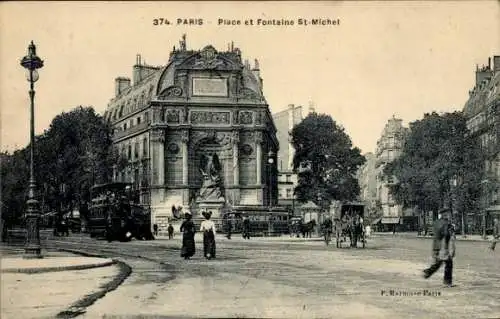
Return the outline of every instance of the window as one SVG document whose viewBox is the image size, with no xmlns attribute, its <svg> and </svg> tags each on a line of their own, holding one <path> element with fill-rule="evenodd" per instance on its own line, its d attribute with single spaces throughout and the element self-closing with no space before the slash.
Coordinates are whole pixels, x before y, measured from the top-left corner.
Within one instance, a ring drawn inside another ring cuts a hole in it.
<svg viewBox="0 0 500 319">
<path fill-rule="evenodd" d="M 137 125 L 141 124 L 141 117 L 138 117 L 137 120 Z"/>
<path fill-rule="evenodd" d="M 146 123 L 150 123 L 149 114 L 148 112 L 145 112 L 144 117 L 145 117 L 145 121 Z"/>
<path fill-rule="evenodd" d="M 127 156 L 128 154 L 128 158 L 130 161 L 132 154 L 132 146 L 130 145 L 128 145 L 128 152 Z"/>
<path fill-rule="evenodd" d="M 136 142 L 135 145 L 134 149 L 134 153 L 135 159 L 138 159 L 139 157 L 139 146 L 140 148 L 139 142 Z"/>
<path fill-rule="evenodd" d="M 286 182 L 289 183 L 291 182 L 291 175 L 287 174 L 286 177 Z"/>
<path fill-rule="evenodd" d="M 292 193 L 292 190 L 290 189 L 286 189 L 286 198 L 291 198 L 292 196 L 291 197 Z"/>
<path fill-rule="evenodd" d="M 147 138 L 144 138 L 143 141 L 143 157 L 147 157 L 148 155 L 148 142 Z"/>
<path fill-rule="evenodd" d="M 123 128 L 124 131 L 128 130 L 127 129 L 127 123 L 124 123 Z"/>
</svg>

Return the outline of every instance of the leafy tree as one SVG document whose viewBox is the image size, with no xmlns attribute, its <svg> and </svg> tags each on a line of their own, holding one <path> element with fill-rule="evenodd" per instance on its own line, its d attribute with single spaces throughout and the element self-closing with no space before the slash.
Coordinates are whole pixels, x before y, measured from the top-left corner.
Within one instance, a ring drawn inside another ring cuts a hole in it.
<svg viewBox="0 0 500 319">
<path fill-rule="evenodd" d="M 390 187 L 390 191 L 396 201 L 406 207 L 417 207 L 423 212 L 436 211 L 440 208 L 450 206 L 452 199 L 460 212 L 477 210 L 478 199 L 480 192 L 484 158 L 483 152 L 477 142 L 469 136 L 466 124 L 466 120 L 460 112 L 440 114 L 435 113 L 425 114 L 423 119 L 410 123 L 410 132 L 404 145 L 401 156 L 386 166 L 384 170 L 385 177 L 394 176 L 396 183 Z M 456 186 L 451 182 L 456 180 Z"/>
<path fill-rule="evenodd" d="M 113 164 L 118 162 L 118 155 L 112 146 L 111 126 L 91 107 L 84 107 L 80 106 L 69 112 L 61 113 L 54 118 L 49 128 L 41 135 L 36 137 L 35 146 L 35 174 L 38 190 L 38 200 L 42 202 L 46 210 L 66 210 L 76 208 L 83 203 L 88 203 L 90 199 L 90 189 L 93 184 L 111 181 Z M 24 149 L 16 152 L 12 155 L 5 155 L 10 161 L 2 161 L 2 179 L 8 183 L 2 183 L 2 191 L 3 197 L 12 209 L 16 210 L 18 214 L 24 211 L 29 172 L 29 145 Z"/>
<path fill-rule="evenodd" d="M 310 200 L 325 208 L 334 200 L 354 200 L 359 195 L 360 189 L 356 176 L 357 169 L 366 161 L 359 149 L 352 146 L 351 140 L 342 127 L 335 122 L 330 116 L 323 114 L 311 113 L 300 123 L 294 127 L 291 133 L 291 142 L 295 150 L 293 165 L 294 171 L 298 173 L 298 184 L 295 190 L 298 201 L 303 202 Z"/>
</svg>

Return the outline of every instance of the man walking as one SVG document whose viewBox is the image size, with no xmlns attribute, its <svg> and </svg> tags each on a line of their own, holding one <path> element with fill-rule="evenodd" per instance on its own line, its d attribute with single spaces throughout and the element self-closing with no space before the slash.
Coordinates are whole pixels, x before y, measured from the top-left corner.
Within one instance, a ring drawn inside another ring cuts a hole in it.
<svg viewBox="0 0 500 319">
<path fill-rule="evenodd" d="M 226 234 L 227 239 L 231 239 L 232 230 L 233 226 L 232 223 L 232 219 L 230 216 L 227 220 L 227 236 Z"/>
<path fill-rule="evenodd" d="M 500 223 L 498 217 L 496 217 L 494 218 L 493 231 L 493 239 L 491 244 L 490 249 L 494 251 L 497 243 L 500 237 Z"/>
<path fill-rule="evenodd" d="M 440 267 L 443 263 L 445 264 L 444 275 L 444 280 L 443 282 L 446 287 L 452 287 L 453 259 L 455 255 L 455 233 L 454 228 L 451 222 L 451 213 L 449 209 L 442 209 L 440 212 L 441 218 L 435 221 L 434 225 L 433 253 L 434 262 L 431 266 L 423 271 L 425 279 L 430 278 Z"/>
<path fill-rule="evenodd" d="M 171 223 L 170 223 L 167 229 L 169 241 L 171 239 L 173 239 L 174 233 L 174 228 Z"/>
<path fill-rule="evenodd" d="M 243 221 L 243 238 L 246 239 L 250 239 L 250 221 L 248 217 L 249 216 L 244 216 Z"/>
</svg>

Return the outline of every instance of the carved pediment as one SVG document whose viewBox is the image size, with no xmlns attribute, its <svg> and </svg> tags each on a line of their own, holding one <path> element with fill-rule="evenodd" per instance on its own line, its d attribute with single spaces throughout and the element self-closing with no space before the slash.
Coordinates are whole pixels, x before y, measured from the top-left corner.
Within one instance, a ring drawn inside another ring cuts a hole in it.
<svg viewBox="0 0 500 319">
<path fill-rule="evenodd" d="M 162 99 L 170 97 L 178 97 L 182 96 L 183 92 L 182 88 L 181 88 L 177 86 L 170 86 L 161 91 L 159 95 L 158 94 L 158 98 Z"/>
<path fill-rule="evenodd" d="M 235 70 L 240 68 L 237 64 L 222 56 L 215 50 L 215 48 L 210 45 L 204 48 L 203 50 L 187 59 L 176 68 L 179 69 L 204 70 Z"/>
</svg>

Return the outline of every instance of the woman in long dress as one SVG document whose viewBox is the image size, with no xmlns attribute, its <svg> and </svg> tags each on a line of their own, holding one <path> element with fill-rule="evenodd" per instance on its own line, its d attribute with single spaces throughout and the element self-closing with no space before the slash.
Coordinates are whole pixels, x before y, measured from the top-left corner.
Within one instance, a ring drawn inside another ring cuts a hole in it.
<svg viewBox="0 0 500 319">
<path fill-rule="evenodd" d="M 183 234 L 183 237 L 181 253 L 181 257 L 184 257 L 184 259 L 188 259 L 195 254 L 195 242 L 194 238 L 196 230 L 195 226 L 193 222 L 191 213 L 187 212 L 185 214 L 185 221 L 181 225 L 180 230 Z"/>
<path fill-rule="evenodd" d="M 210 259 L 215 258 L 216 254 L 216 249 L 215 240 L 216 230 L 215 223 L 210 219 L 213 212 L 203 212 L 202 215 L 206 218 L 201 224 L 200 230 L 203 234 L 204 254 L 205 258 Z"/>
</svg>

